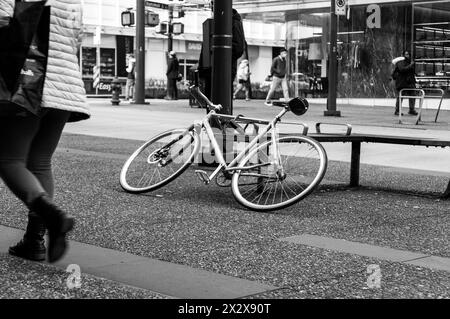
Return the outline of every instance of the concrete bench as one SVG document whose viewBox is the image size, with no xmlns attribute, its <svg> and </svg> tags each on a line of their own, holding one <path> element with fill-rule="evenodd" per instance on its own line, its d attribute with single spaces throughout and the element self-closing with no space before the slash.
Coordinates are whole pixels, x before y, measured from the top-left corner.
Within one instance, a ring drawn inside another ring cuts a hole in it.
<svg viewBox="0 0 450 319">
<path fill-rule="evenodd" d="M 316 133 L 310 133 L 308 125 L 300 123 L 281 122 L 280 124 L 298 125 L 302 127 L 302 131 L 298 133 L 280 133 L 279 136 L 306 135 L 313 138 L 322 143 L 332 143 L 339 142 L 352 144 L 351 150 L 350 173 L 350 187 L 356 187 L 360 186 L 360 169 L 361 147 L 361 143 L 378 143 L 402 145 L 433 147 L 441 147 L 443 148 L 450 147 L 450 139 L 441 139 L 385 135 L 377 134 L 353 134 L 351 124 L 327 123 L 316 123 Z M 270 121 L 248 118 L 240 116 L 224 116 L 230 120 L 227 124 L 234 129 L 240 134 L 245 136 L 245 141 L 249 142 L 254 136 L 246 134 L 246 128 L 252 125 L 256 127 L 256 131 L 258 131 L 258 124 L 263 125 L 267 125 Z M 346 132 L 341 134 L 333 133 L 325 133 L 321 131 L 321 124 L 328 125 L 342 126 L 346 128 Z M 450 180 L 448 185 L 442 196 L 443 199 L 450 199 Z M 247 124 L 242 128 L 242 123 Z"/>
<path fill-rule="evenodd" d="M 424 138 L 397 136 L 366 134 L 330 134 L 319 132 L 321 133 L 308 133 L 308 135 L 320 142 L 334 142 L 351 143 L 352 145 L 351 151 L 350 174 L 350 187 L 359 187 L 360 171 L 361 143 L 379 143 L 416 146 L 435 147 L 450 147 L 450 139 L 446 140 L 442 139 Z M 450 180 L 447 187 L 442 197 L 446 199 L 450 198 Z"/>
</svg>

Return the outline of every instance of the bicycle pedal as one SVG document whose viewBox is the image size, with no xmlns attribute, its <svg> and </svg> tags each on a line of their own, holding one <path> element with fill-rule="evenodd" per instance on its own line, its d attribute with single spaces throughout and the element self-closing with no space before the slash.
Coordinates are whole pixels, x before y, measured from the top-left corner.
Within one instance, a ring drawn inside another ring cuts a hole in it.
<svg viewBox="0 0 450 319">
<path fill-rule="evenodd" d="M 199 179 L 206 185 L 208 185 L 211 181 L 209 177 L 209 176 L 206 171 L 200 170 L 196 170 L 195 172 Z"/>
</svg>

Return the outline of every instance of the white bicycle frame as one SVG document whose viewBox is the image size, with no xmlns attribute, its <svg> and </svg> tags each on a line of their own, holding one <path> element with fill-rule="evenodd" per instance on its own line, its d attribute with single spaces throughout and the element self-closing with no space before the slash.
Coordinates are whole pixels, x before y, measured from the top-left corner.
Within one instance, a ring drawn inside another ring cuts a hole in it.
<svg viewBox="0 0 450 319">
<path fill-rule="evenodd" d="M 241 117 L 236 117 L 218 114 L 213 110 L 209 112 L 202 122 L 194 124 L 194 128 L 199 135 L 200 135 L 202 128 L 205 128 L 206 133 L 211 144 L 215 152 L 215 156 L 220 165 L 217 168 L 208 178 L 209 181 L 213 180 L 222 170 L 229 172 L 248 170 L 252 170 L 259 167 L 267 166 L 267 163 L 245 167 L 236 167 L 244 157 L 250 151 L 257 145 L 259 140 L 271 131 L 273 132 L 272 137 L 273 152 L 276 162 L 274 163 L 276 172 L 281 166 L 278 145 L 276 142 L 278 135 L 276 128 L 276 124 L 281 121 L 281 117 L 285 115 L 288 111 L 288 107 L 284 107 L 282 111 L 271 121 Z M 234 159 L 230 164 L 227 164 L 223 156 L 223 152 L 216 139 L 212 128 L 209 121 L 214 118 L 233 120 L 237 119 L 251 123 L 265 124 L 266 126 Z"/>
</svg>

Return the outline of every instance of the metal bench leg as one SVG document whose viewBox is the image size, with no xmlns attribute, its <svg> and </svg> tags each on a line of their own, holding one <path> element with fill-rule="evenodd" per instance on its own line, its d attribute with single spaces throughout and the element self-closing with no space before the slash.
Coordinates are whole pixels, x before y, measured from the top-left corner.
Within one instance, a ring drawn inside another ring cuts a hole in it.
<svg viewBox="0 0 450 319">
<path fill-rule="evenodd" d="M 351 162 L 350 177 L 350 187 L 359 187 L 360 162 L 361 146 L 361 142 L 352 142 Z"/>
<path fill-rule="evenodd" d="M 418 100 L 420 101 L 419 104 L 419 110 L 416 120 L 415 125 L 418 125 L 421 120 L 422 113 L 423 103 L 423 98 Z"/>
<path fill-rule="evenodd" d="M 443 195 L 440 197 L 443 199 L 450 199 L 450 180 L 447 187 L 447 188 Z"/>
<path fill-rule="evenodd" d="M 440 111 L 442 105 L 443 97 L 441 97 L 440 104 L 439 104 L 435 118 L 435 122 L 437 123 L 438 118 Z"/>
</svg>

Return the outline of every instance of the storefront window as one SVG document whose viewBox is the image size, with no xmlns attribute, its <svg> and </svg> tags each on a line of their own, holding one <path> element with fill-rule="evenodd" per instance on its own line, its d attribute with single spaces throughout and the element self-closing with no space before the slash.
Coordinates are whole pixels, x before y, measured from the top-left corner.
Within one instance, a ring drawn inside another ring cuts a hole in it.
<svg viewBox="0 0 450 319">
<path fill-rule="evenodd" d="M 100 73 L 102 78 L 112 78 L 115 76 L 116 72 L 115 53 L 115 49 L 107 48 L 101 48 L 100 51 L 100 65 L 101 63 L 100 69 Z"/>
<path fill-rule="evenodd" d="M 416 64 L 416 69 L 417 79 L 421 86 L 442 89 L 444 90 L 447 96 L 450 95 L 450 2 L 446 1 L 428 3 L 418 3 L 413 5 L 414 13 L 414 19 L 413 23 L 414 33 L 413 51 Z"/>
<path fill-rule="evenodd" d="M 83 77 L 92 77 L 93 75 L 93 70 L 96 63 L 97 58 L 96 57 L 96 48 L 90 47 L 83 47 L 82 50 L 82 71 Z"/>
<path fill-rule="evenodd" d="M 291 92 L 296 96 L 306 95 L 310 94 L 316 97 L 327 94 L 326 75 L 327 64 L 326 64 L 328 52 L 327 48 L 326 37 L 323 32 L 329 17 L 323 13 L 299 13 L 297 16 L 290 15 L 289 18 L 295 20 L 288 22 L 287 35 L 287 46 L 289 54 L 289 68 Z"/>
<path fill-rule="evenodd" d="M 97 64 L 97 48 L 93 47 L 82 47 L 82 70 L 83 78 L 85 85 L 86 92 L 89 94 L 110 94 L 110 84 L 112 80 L 116 74 L 116 50 L 112 48 L 100 48 L 100 81 L 99 85 L 97 89 L 93 87 L 93 72 L 94 68 Z"/>
<path fill-rule="evenodd" d="M 389 3 L 352 5 L 346 15 L 338 15 L 338 98 L 393 98 L 396 94 L 394 84 L 391 79 L 393 68 L 392 60 L 400 56 L 404 50 L 410 50 L 416 63 L 416 73 L 418 82 L 421 87 L 441 88 L 450 96 L 450 1 L 428 1 L 412 3 Z M 329 48 L 330 16 L 326 11 L 302 9 L 286 15 L 287 25 L 286 39 L 289 52 L 289 71 L 291 79 L 291 89 L 295 95 L 305 95 L 319 97 L 327 97 L 327 75 Z"/>
</svg>

